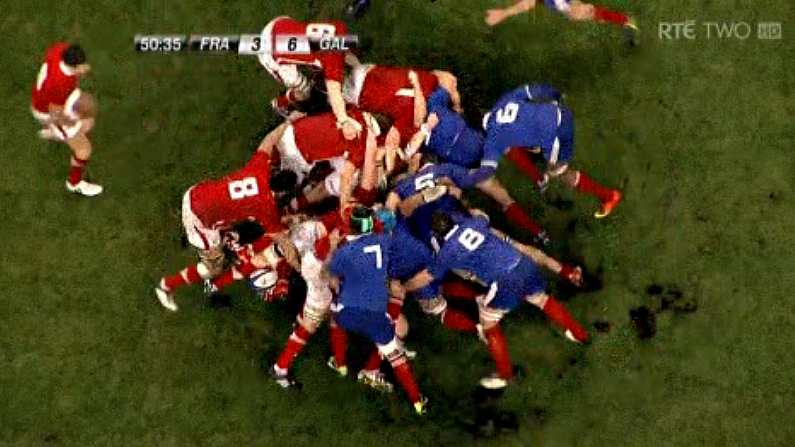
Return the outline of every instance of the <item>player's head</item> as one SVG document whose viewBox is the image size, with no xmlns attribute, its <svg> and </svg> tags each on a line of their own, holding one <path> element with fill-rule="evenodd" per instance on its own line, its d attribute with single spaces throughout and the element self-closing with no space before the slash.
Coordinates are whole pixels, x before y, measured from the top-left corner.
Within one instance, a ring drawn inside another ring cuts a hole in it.
<svg viewBox="0 0 795 447">
<path fill-rule="evenodd" d="M 237 223 L 233 226 L 230 232 L 232 233 L 238 244 L 245 245 L 253 243 L 265 234 L 265 230 L 258 222 L 251 220 L 246 220 Z"/>
<path fill-rule="evenodd" d="M 439 159 L 435 154 L 431 153 L 422 153 L 419 165 L 421 169 L 423 167 L 424 167 L 428 165 L 434 165 L 439 163 Z"/>
<path fill-rule="evenodd" d="M 431 225 L 432 231 L 437 241 L 443 241 L 445 236 L 452 230 L 455 224 L 452 218 L 448 213 L 441 211 L 436 211 L 432 216 L 432 221 Z"/>
<path fill-rule="evenodd" d="M 97 111 L 97 104 L 94 96 L 89 93 L 81 92 L 79 97 L 74 105 L 74 112 L 81 118 L 95 118 Z"/>
<path fill-rule="evenodd" d="M 369 208 L 361 205 L 358 205 L 352 209 L 350 220 L 350 229 L 352 234 L 356 235 L 369 233 L 373 231 L 374 225 L 373 211 Z"/>
<path fill-rule="evenodd" d="M 271 190 L 275 193 L 280 193 L 292 191 L 295 187 L 297 183 L 297 175 L 294 171 L 283 169 L 285 170 L 277 170 L 271 174 L 269 183 Z"/>
<path fill-rule="evenodd" d="M 87 72 L 89 68 L 88 66 L 85 52 L 81 46 L 76 44 L 72 44 L 62 53 L 62 61 L 67 65 L 81 74 Z"/>
</svg>

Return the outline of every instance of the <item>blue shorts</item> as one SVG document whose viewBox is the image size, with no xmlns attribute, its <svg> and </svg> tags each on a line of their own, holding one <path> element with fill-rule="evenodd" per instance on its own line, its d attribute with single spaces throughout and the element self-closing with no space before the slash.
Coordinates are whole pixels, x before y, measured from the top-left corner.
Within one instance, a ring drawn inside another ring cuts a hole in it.
<svg viewBox="0 0 795 447">
<path fill-rule="evenodd" d="M 402 281 L 406 281 L 430 265 L 433 261 L 433 254 L 428 246 L 411 235 L 406 225 L 405 221 L 400 221 L 393 232 L 393 239 L 396 243 L 392 245 L 394 251 L 390 252 L 390 277 L 398 279 Z M 439 295 L 440 282 L 435 281 L 434 282 L 418 290 L 411 293 L 416 299 L 430 299 Z"/>
<path fill-rule="evenodd" d="M 549 8 L 556 11 L 561 13 L 565 13 L 569 10 L 570 6 L 570 0 L 544 0 L 544 4 Z"/>
<path fill-rule="evenodd" d="M 394 339 L 395 335 L 393 323 L 386 313 L 377 312 L 365 309 L 354 307 L 345 307 L 340 311 L 335 313 L 334 320 L 338 325 L 347 331 L 362 335 L 378 345 L 386 345 Z"/>
<path fill-rule="evenodd" d="M 494 297 L 488 302 L 487 306 L 492 308 L 511 311 L 517 307 L 528 297 L 544 291 L 546 287 L 545 282 L 537 266 L 529 258 L 523 257 L 518 265 L 506 275 L 497 282 L 497 291 Z"/>
</svg>

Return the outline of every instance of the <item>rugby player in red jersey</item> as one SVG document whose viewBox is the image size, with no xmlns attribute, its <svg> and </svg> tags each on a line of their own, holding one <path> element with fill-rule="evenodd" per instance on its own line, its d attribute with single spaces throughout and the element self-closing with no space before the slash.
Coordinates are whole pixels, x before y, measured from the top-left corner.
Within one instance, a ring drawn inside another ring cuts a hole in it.
<svg viewBox="0 0 795 447">
<path fill-rule="evenodd" d="M 200 262 L 184 269 L 175 275 L 164 277 L 155 290 L 157 298 L 166 309 L 173 311 L 178 309 L 173 297 L 174 291 L 183 286 L 199 283 L 203 280 L 212 278 L 223 272 L 224 258 L 222 233 L 237 223 L 249 220 L 257 222 L 279 247 L 287 260 L 295 259 L 294 250 L 285 233 L 270 186 L 271 154 L 281 133 L 275 132 L 268 135 L 246 165 L 241 169 L 220 179 L 201 182 L 188 189 L 183 198 L 182 207 L 182 219 L 188 242 L 199 251 Z"/>
<path fill-rule="evenodd" d="M 87 134 L 93 128 L 96 105 L 92 96 L 81 91 L 79 87 L 79 78 L 90 71 L 84 50 L 78 45 L 58 41 L 47 49 L 44 60 L 32 89 L 31 108 L 32 113 L 42 126 L 39 135 L 43 138 L 63 142 L 68 145 L 72 153 L 68 178 L 66 184 L 66 189 L 70 192 L 86 196 L 95 196 L 101 193 L 103 189 L 100 185 L 90 183 L 83 179 L 84 170 L 92 154 L 92 146 Z"/>
<path fill-rule="evenodd" d="M 344 36 L 348 31 L 344 23 L 338 21 L 306 23 L 287 16 L 279 16 L 270 21 L 261 32 L 262 52 L 258 54 L 259 61 L 270 74 L 287 89 L 285 93 L 273 100 L 272 104 L 275 110 L 286 117 L 290 117 L 295 104 L 308 99 L 317 77 L 322 77 L 329 104 L 339 126 L 347 131 L 361 130 L 361 126 L 347 114 L 342 94 L 345 64 L 345 52 L 336 50 L 316 51 L 305 54 L 297 54 L 278 47 L 277 43 L 280 36 L 305 36 L 312 40 L 328 36 Z M 309 75 L 303 71 L 310 70 Z"/>
</svg>

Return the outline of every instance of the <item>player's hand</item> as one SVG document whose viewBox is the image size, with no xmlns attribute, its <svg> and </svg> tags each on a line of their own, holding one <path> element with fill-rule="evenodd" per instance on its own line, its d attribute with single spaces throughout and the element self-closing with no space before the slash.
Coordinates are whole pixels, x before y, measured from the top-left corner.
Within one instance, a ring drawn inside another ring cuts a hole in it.
<svg viewBox="0 0 795 447">
<path fill-rule="evenodd" d="M 486 24 L 490 26 L 494 26 L 500 23 L 505 20 L 507 15 L 504 9 L 490 9 L 486 11 L 486 16 L 485 20 Z"/>
<path fill-rule="evenodd" d="M 435 186 L 423 189 L 421 192 L 424 202 L 427 203 L 437 200 L 446 194 L 447 194 L 449 189 L 447 185 L 435 185 Z"/>
<path fill-rule="evenodd" d="M 418 76 L 416 72 L 412 70 L 410 70 L 408 74 L 408 78 L 411 84 L 415 87 L 419 85 L 419 81 Z"/>
<path fill-rule="evenodd" d="M 342 132 L 345 138 L 349 140 L 355 139 L 357 135 L 361 132 L 362 128 L 361 124 L 349 117 L 345 119 L 337 122 L 337 126 Z"/>
<path fill-rule="evenodd" d="M 306 116 L 307 116 L 307 114 L 303 112 L 295 110 L 290 112 L 289 113 L 286 118 L 288 122 L 292 123 Z"/>
<path fill-rule="evenodd" d="M 577 266 L 573 266 L 569 264 L 563 264 L 560 272 L 559 273 L 560 277 L 566 280 L 572 284 L 578 287 L 583 287 L 583 273 L 581 267 Z"/>
<path fill-rule="evenodd" d="M 427 118 L 425 125 L 428 132 L 432 131 L 439 123 L 439 119 L 436 113 L 430 113 Z"/>
</svg>

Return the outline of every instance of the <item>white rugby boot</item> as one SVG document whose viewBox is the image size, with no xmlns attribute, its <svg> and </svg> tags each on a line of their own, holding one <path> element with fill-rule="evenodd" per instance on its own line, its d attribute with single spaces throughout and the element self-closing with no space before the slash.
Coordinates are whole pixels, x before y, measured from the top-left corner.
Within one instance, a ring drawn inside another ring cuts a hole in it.
<svg viewBox="0 0 795 447">
<path fill-rule="evenodd" d="M 88 197 L 92 197 L 101 194 L 103 191 L 103 187 L 97 184 L 90 183 L 82 179 L 78 184 L 74 185 L 67 181 L 66 186 L 67 191 Z"/>
</svg>

